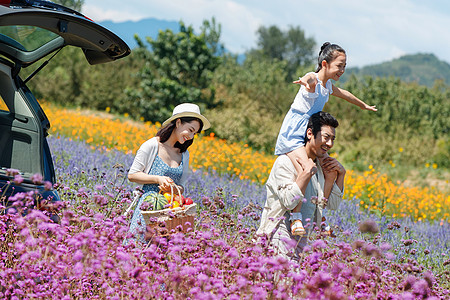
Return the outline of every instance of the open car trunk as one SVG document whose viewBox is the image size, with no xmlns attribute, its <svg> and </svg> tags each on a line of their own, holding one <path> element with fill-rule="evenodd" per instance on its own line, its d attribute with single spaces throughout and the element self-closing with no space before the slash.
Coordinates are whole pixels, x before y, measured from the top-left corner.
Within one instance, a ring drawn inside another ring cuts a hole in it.
<svg viewBox="0 0 450 300">
<path fill-rule="evenodd" d="M 41 174 L 44 180 L 55 183 L 55 177 L 52 159 L 46 138 L 50 123 L 41 106 L 19 76 L 20 69 L 29 66 L 44 57 L 66 46 L 73 46 L 81 48 L 89 64 L 96 64 L 112 61 L 127 56 L 130 52 L 128 45 L 121 39 L 113 33 L 77 12 L 52 2 L 39 0 L 0 0 L 0 189 L 4 195 L 6 185 L 11 193 L 23 190 L 42 189 L 42 184 L 37 187 L 31 180 L 32 174 Z M 11 174 L 10 169 L 18 169 L 24 180 L 23 184 L 16 186 L 12 183 L 14 178 Z"/>
</svg>

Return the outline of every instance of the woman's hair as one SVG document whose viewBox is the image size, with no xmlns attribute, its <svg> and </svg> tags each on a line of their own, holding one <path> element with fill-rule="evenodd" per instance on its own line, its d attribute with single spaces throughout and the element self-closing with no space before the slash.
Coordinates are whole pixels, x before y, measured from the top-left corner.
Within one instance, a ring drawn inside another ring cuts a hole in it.
<svg viewBox="0 0 450 300">
<path fill-rule="evenodd" d="M 325 42 L 321 47 L 321 49 L 319 53 L 318 62 L 318 67 L 316 71 L 316 73 L 320 71 L 322 68 L 322 62 L 324 59 L 327 63 L 331 63 L 338 55 L 338 52 L 343 54 L 347 54 L 343 48 L 336 44 L 332 44 L 328 42 Z"/>
<path fill-rule="evenodd" d="M 200 126 L 198 132 L 201 132 L 203 127 L 203 123 L 200 119 L 193 117 L 182 117 L 174 120 L 164 127 L 160 128 L 156 134 L 160 139 L 159 141 L 162 143 L 166 142 L 170 137 L 172 133 L 176 127 L 176 122 L 178 119 L 183 123 L 181 124 L 188 123 L 189 123 L 195 120 L 199 122 Z M 189 146 L 193 143 L 193 139 L 186 141 L 182 144 L 177 141 L 174 146 L 174 147 L 179 148 L 181 153 L 185 152 Z"/>
</svg>

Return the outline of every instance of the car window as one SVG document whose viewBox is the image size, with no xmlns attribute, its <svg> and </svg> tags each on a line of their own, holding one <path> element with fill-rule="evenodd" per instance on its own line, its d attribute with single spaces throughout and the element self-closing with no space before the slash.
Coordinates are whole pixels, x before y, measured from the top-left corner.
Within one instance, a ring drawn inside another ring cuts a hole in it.
<svg viewBox="0 0 450 300">
<path fill-rule="evenodd" d="M 14 47 L 23 51 L 33 51 L 46 44 L 52 40 L 58 37 L 58 35 L 50 31 L 35 26 L 15 25 L 10 26 L 0 26 L 0 42 L 8 44 Z"/>
<path fill-rule="evenodd" d="M 9 110 L 4 101 L 2 97 L 1 96 L 0 94 L 0 111 L 5 111 L 9 112 Z"/>
</svg>

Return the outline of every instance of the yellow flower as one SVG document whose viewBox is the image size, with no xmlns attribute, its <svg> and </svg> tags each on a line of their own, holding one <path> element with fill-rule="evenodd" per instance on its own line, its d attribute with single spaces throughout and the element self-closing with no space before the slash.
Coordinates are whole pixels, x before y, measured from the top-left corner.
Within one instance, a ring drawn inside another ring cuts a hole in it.
<svg viewBox="0 0 450 300">
<path fill-rule="evenodd" d="M 399 149 L 399 152 L 403 152 L 404 150 L 401 146 Z"/>
</svg>

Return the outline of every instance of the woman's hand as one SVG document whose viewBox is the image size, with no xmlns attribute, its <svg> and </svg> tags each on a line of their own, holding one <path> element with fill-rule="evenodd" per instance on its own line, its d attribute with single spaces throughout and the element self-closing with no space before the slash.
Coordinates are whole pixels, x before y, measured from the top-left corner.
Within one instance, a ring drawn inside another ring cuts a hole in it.
<svg viewBox="0 0 450 300">
<path fill-rule="evenodd" d="M 175 184 L 173 180 L 170 177 L 166 176 L 159 176 L 158 179 L 158 184 L 161 191 L 166 192 L 170 192 L 171 190 L 170 186 Z"/>
<path fill-rule="evenodd" d="M 160 190 L 164 193 L 170 193 L 174 195 L 182 195 L 184 191 L 183 187 L 177 185 L 174 183 L 170 185 L 165 187 L 159 186 Z M 172 189 L 171 187 L 172 185 Z"/>
</svg>

